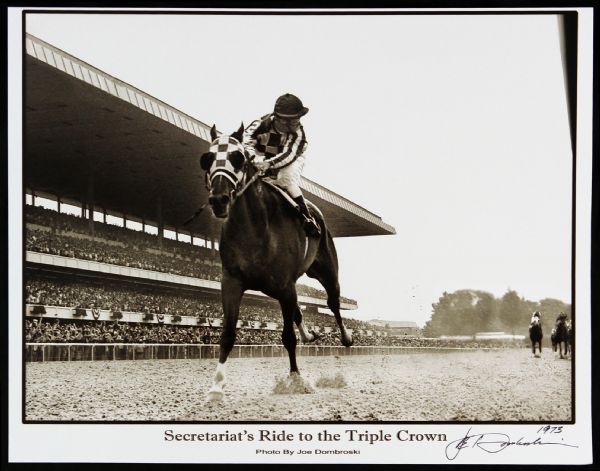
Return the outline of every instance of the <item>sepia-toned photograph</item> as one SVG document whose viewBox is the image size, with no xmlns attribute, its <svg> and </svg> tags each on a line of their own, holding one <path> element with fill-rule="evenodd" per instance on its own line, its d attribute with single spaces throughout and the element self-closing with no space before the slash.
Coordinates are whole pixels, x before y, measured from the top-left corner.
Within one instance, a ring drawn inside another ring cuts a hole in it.
<svg viewBox="0 0 600 471">
<path fill-rule="evenodd" d="M 458 14 L 359 11 L 27 10 L 22 13 L 22 130 L 20 203 L 22 244 L 13 248 L 22 258 L 19 329 L 22 355 L 21 424 L 168 424 L 163 441 L 175 440 L 177 424 L 224 425 L 226 441 L 245 440 L 237 424 L 347 424 L 344 438 L 354 443 L 376 439 L 359 431 L 372 424 L 529 424 L 542 435 L 576 423 L 578 364 L 589 361 L 589 352 L 577 350 L 575 326 L 589 330 L 590 306 L 575 304 L 580 277 L 575 266 L 578 186 L 590 183 L 577 177 L 578 32 L 582 22 L 575 11 L 462 12 Z M 455 439 L 448 434 L 414 434 L 405 427 L 395 435 L 399 442 Z M 575 453 L 576 444 L 555 437 L 541 452 Z M 278 441 L 274 427 L 272 436 L 261 430 L 260 440 Z"/>
</svg>

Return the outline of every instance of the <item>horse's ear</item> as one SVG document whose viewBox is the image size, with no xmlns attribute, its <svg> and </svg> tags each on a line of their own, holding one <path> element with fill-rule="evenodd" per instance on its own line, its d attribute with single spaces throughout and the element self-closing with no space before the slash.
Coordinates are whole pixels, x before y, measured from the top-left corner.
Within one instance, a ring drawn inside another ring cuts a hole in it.
<svg viewBox="0 0 600 471">
<path fill-rule="evenodd" d="M 216 127 L 213 123 L 213 125 L 210 131 L 210 134 L 212 141 L 216 140 L 218 136 L 217 133 Z"/>
<path fill-rule="evenodd" d="M 240 152 L 235 152 L 231 154 L 230 153 L 229 159 L 232 165 L 236 171 L 238 171 L 242 168 L 245 161 L 245 159 L 244 155 Z"/>
<path fill-rule="evenodd" d="M 242 122 L 238 130 L 234 133 L 231 136 L 241 142 L 243 138 L 244 129 L 244 125 L 243 122 Z"/>
<path fill-rule="evenodd" d="M 203 154 L 200 158 L 200 164 L 201 168 L 205 171 L 208 171 L 212 165 L 215 159 L 215 155 L 212 153 L 208 152 Z"/>
</svg>

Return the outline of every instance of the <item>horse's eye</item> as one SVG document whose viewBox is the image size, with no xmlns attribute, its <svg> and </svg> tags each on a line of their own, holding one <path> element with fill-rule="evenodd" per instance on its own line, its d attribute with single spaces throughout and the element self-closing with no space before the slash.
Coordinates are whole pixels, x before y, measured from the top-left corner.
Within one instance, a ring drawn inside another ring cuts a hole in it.
<svg viewBox="0 0 600 471">
<path fill-rule="evenodd" d="M 244 155 L 241 152 L 238 151 L 234 152 L 229 155 L 229 159 L 232 165 L 236 171 L 239 171 L 242 167 L 244 163 L 245 159 Z"/>
<path fill-rule="evenodd" d="M 212 165 L 215 159 L 215 155 L 210 152 L 208 152 L 203 154 L 200 158 L 200 164 L 201 168 L 205 171 L 208 171 Z"/>
</svg>

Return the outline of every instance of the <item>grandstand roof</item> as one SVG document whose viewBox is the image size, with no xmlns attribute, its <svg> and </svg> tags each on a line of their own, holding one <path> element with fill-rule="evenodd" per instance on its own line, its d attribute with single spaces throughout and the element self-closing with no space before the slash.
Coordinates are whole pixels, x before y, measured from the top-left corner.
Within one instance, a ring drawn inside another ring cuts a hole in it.
<svg viewBox="0 0 600 471">
<path fill-rule="evenodd" d="M 91 195 L 89 188 L 93 186 L 93 199 L 96 205 L 135 218 L 156 222 L 160 198 L 164 226 L 217 238 L 221 224 L 206 210 L 186 228 L 181 225 L 208 199 L 197 158 L 208 148 L 210 127 L 157 99 L 30 35 L 26 35 L 24 95 L 25 99 L 24 162 L 25 185 L 29 189 L 83 202 Z M 334 237 L 394 234 L 395 230 L 378 216 L 320 185 L 304 178 L 301 186 L 308 198 L 320 207 Z"/>
</svg>

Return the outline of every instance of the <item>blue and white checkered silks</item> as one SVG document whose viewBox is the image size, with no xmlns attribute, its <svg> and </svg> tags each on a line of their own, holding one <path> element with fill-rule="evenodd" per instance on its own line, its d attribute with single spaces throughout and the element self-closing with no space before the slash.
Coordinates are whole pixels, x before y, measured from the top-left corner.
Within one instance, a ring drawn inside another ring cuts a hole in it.
<svg viewBox="0 0 600 471">
<path fill-rule="evenodd" d="M 236 139 L 227 135 L 222 135 L 211 143 L 208 151 L 215 155 L 215 159 L 210 170 L 210 180 L 211 184 L 216 177 L 221 175 L 228 179 L 235 188 L 242 181 L 244 174 L 242 169 L 236 171 L 229 159 L 229 155 L 234 152 L 238 151 L 245 156 L 245 150 L 242 144 Z"/>
</svg>

